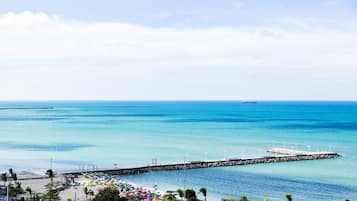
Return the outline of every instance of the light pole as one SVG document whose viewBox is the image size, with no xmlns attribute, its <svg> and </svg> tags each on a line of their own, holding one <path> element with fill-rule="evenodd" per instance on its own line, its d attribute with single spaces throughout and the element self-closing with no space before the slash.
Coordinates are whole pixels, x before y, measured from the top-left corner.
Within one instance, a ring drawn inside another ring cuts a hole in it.
<svg viewBox="0 0 357 201">
<path fill-rule="evenodd" d="M 9 190 L 10 192 L 9 184 L 7 184 L 7 201 L 11 201 L 9 199 Z"/>
</svg>

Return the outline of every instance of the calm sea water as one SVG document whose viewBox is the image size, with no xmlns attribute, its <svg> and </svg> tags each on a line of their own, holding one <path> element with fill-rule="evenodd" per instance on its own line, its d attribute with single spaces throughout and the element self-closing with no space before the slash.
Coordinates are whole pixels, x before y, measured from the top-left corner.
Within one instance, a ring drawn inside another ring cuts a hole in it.
<svg viewBox="0 0 357 201">
<path fill-rule="evenodd" d="M 57 170 L 72 169 L 91 166 L 106 167 L 150 164 L 153 157 L 160 163 L 194 160 L 215 159 L 266 155 L 266 150 L 273 146 L 311 150 L 331 150 L 343 154 L 342 158 L 330 160 L 283 163 L 172 172 L 151 173 L 126 177 L 130 181 L 147 186 L 158 184 L 161 189 L 193 188 L 197 189 L 202 186 L 208 188 L 209 200 L 218 200 L 223 197 L 235 198 L 245 194 L 252 200 L 261 200 L 268 198 L 275 200 L 283 200 L 285 193 L 291 193 L 296 200 L 332 200 L 357 199 L 357 102 L 259 102 L 255 104 L 244 104 L 240 102 L 0 102 L 0 169 L 4 171 L 10 167 L 19 170 L 41 171 L 50 167 L 50 158 L 53 158 L 53 168 Z"/>
</svg>

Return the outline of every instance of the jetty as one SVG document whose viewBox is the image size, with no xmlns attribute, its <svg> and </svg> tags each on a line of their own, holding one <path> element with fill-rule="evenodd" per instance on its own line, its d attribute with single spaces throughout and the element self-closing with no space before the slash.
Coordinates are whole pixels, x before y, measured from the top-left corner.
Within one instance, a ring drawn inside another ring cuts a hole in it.
<svg viewBox="0 0 357 201">
<path fill-rule="evenodd" d="M 260 157 L 240 158 L 231 158 L 219 160 L 191 161 L 174 163 L 162 164 L 156 164 L 140 166 L 128 167 L 103 168 L 85 169 L 60 172 L 64 175 L 76 174 L 91 173 L 105 173 L 115 175 L 131 175 L 149 172 L 166 171 L 173 171 L 195 169 L 208 168 L 223 167 L 234 166 L 247 165 L 269 163 L 275 163 L 295 161 L 317 160 L 338 158 L 338 157 L 342 156 L 335 152 L 309 152 L 296 150 L 277 148 L 273 148 L 266 151 L 272 155 L 265 156 Z"/>
</svg>

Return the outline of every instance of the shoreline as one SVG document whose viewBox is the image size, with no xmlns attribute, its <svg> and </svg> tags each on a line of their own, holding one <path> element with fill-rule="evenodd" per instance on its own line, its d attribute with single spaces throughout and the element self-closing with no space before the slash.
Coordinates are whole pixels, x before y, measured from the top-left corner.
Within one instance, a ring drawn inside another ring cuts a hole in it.
<svg viewBox="0 0 357 201">
<path fill-rule="evenodd" d="M 66 187 L 58 193 L 62 201 L 63 200 L 71 199 L 75 201 L 74 197 L 78 200 L 84 200 L 86 196 L 83 191 L 83 188 L 86 187 L 90 190 L 94 192 L 94 196 L 101 190 L 109 186 L 109 181 L 102 178 L 108 177 L 117 181 L 121 185 L 125 185 L 126 188 L 138 190 L 145 192 L 151 192 L 156 194 L 162 197 L 164 192 L 150 187 L 125 180 L 118 176 L 102 175 L 97 177 L 104 182 L 92 184 L 93 180 L 89 178 L 85 175 L 78 175 L 78 178 L 74 179 L 75 183 L 71 184 L 71 183 L 65 185 Z M 37 193 L 41 194 L 46 192 L 45 185 L 49 183 L 50 181 L 49 177 L 45 175 L 40 175 L 30 172 L 26 171 L 26 176 L 24 171 L 21 172 L 18 172 L 19 176 L 18 180 L 21 184 L 24 189 L 30 187 L 35 195 Z M 53 182 L 58 182 L 63 185 L 66 183 L 65 175 L 59 174 L 53 178 Z M 115 188 L 120 191 L 120 186 L 112 186 Z M 92 176 L 96 176 L 94 173 Z M 0 197 L 0 201 L 3 197 Z"/>
</svg>

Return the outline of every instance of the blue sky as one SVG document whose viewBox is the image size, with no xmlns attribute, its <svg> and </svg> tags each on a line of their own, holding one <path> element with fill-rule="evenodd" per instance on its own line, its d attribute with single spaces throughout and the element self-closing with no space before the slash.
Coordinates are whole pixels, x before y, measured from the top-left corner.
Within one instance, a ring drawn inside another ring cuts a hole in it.
<svg viewBox="0 0 357 201">
<path fill-rule="evenodd" d="M 78 0 L 45 1 L 41 0 L 0 0 L 0 86 L 4 86 L 1 91 L 0 100 L 90 100 L 94 99 L 113 100 L 272 100 L 357 100 L 357 93 L 352 93 L 357 85 L 357 1 L 351 0 L 248 0 L 205 1 L 197 0 L 160 0 L 152 1 L 136 0 L 130 1 L 108 0 L 100 1 Z"/>
<path fill-rule="evenodd" d="M 214 0 L 154 0 L 150 1 L 144 0 L 103 0 L 99 1 L 87 0 L 57 0 L 52 1 L 34 0 L 0 0 L 0 13 L 13 12 L 20 12 L 29 10 L 35 12 L 43 12 L 56 15 L 64 18 L 91 21 L 108 21 L 132 23 L 154 26 L 210 26 L 233 25 L 256 25 L 280 23 L 282 18 L 307 18 L 331 20 L 343 20 L 357 17 L 357 1 L 351 0 L 244 0 L 224 0 L 220 1 Z"/>
</svg>

